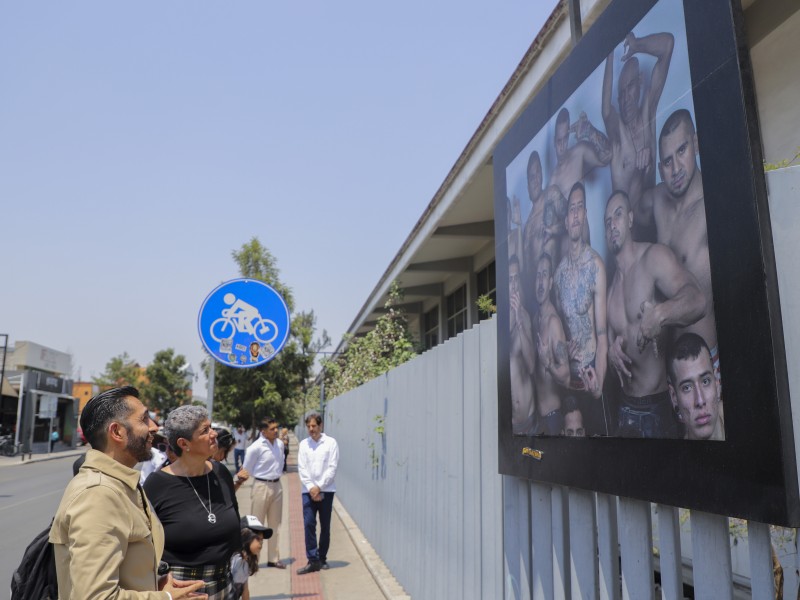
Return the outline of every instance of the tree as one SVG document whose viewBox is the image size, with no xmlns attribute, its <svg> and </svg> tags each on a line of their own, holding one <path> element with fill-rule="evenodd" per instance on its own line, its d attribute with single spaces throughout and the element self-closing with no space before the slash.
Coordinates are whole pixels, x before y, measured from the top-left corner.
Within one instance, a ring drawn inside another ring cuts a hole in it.
<svg viewBox="0 0 800 600">
<path fill-rule="evenodd" d="M 388 300 L 385 305 L 386 311 L 377 321 L 375 327 L 362 338 L 351 338 L 344 354 L 338 358 L 325 362 L 326 397 L 335 397 L 368 381 L 407 361 L 416 355 L 413 340 L 409 331 L 405 312 L 397 307 L 402 301 L 403 293 L 396 281 L 390 287 Z"/>
<path fill-rule="evenodd" d="M 152 362 L 145 370 L 145 380 L 140 391 L 143 402 L 152 409 L 158 409 L 163 416 L 173 409 L 190 402 L 192 382 L 186 377 L 185 370 L 188 364 L 184 356 L 176 353 L 173 348 L 157 351 Z"/>
<path fill-rule="evenodd" d="M 234 368 L 221 364 L 216 365 L 214 408 L 217 419 L 232 423 L 241 423 L 250 428 L 254 426 L 263 418 L 269 416 L 288 426 L 295 425 L 306 386 L 317 352 L 328 343 L 328 337 L 324 330 L 320 339 L 315 339 L 316 329 L 316 318 L 313 311 L 296 313 L 291 317 L 290 334 L 281 352 L 269 362 L 261 366 L 243 369 Z M 291 313 L 294 309 L 294 301 L 291 289 L 280 280 L 276 258 L 254 237 L 237 251 L 232 251 L 232 256 L 237 263 L 242 276 L 267 283 L 282 295 Z M 208 361 L 203 365 L 208 374 Z"/>
<path fill-rule="evenodd" d="M 129 385 L 138 387 L 142 382 L 143 371 L 139 364 L 128 355 L 126 351 L 110 359 L 106 364 L 105 371 L 100 375 L 93 378 L 93 382 L 98 385 L 101 389 L 107 389 Z"/>
</svg>

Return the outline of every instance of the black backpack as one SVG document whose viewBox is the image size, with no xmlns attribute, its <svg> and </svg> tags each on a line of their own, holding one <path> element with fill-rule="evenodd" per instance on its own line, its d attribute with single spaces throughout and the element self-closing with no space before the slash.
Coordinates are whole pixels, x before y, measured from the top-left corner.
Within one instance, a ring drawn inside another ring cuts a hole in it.
<svg viewBox="0 0 800 600">
<path fill-rule="evenodd" d="M 19 567 L 14 571 L 11 584 L 11 600 L 58 600 L 57 580 L 53 545 L 49 541 L 50 526 L 36 536 L 26 549 Z"/>
</svg>

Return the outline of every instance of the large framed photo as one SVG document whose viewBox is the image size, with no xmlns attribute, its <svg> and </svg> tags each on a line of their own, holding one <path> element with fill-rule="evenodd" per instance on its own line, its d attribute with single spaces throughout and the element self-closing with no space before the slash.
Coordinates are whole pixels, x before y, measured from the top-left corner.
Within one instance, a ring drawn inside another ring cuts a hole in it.
<svg viewBox="0 0 800 600">
<path fill-rule="evenodd" d="M 613 0 L 496 147 L 494 158 L 498 331 L 500 473 L 779 524 L 800 525 L 800 507 L 780 312 L 748 50 L 742 37 L 741 10 L 732 0 Z"/>
</svg>

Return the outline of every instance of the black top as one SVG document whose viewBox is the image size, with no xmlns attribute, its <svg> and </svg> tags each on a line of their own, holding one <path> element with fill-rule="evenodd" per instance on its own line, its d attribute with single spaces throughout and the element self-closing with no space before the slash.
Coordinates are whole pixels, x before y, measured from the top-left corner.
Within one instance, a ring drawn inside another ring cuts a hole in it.
<svg viewBox="0 0 800 600">
<path fill-rule="evenodd" d="M 233 489 L 233 480 L 228 470 L 212 461 L 213 469 L 208 478 L 204 475 L 189 478 L 156 471 L 145 480 L 144 488 L 151 503 L 164 528 L 165 544 L 163 559 L 171 565 L 189 567 L 227 564 L 233 554 L 241 549 L 241 536 L 237 502 Z M 216 517 L 216 523 L 209 523 L 208 512 L 200 503 L 208 507 L 209 484 L 211 496 L 211 511 Z"/>
</svg>

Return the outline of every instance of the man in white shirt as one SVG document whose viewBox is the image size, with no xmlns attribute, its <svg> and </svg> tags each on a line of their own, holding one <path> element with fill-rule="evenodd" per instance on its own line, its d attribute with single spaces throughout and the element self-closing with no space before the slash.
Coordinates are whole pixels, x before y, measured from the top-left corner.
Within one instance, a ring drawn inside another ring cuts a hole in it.
<svg viewBox="0 0 800 600">
<path fill-rule="evenodd" d="M 244 461 L 246 448 L 247 448 L 247 433 L 242 424 L 239 424 L 233 434 L 234 440 L 235 441 L 234 450 L 235 472 L 239 472 Z"/>
<path fill-rule="evenodd" d="M 251 511 L 259 520 L 275 532 L 268 542 L 268 566 L 285 570 L 285 564 L 279 560 L 279 532 L 282 514 L 282 486 L 280 480 L 283 471 L 284 457 L 283 443 L 278 437 L 278 423 L 273 419 L 264 419 L 261 423 L 261 435 L 246 451 L 243 467 L 250 474 L 254 481 L 251 493 Z"/>
<path fill-rule="evenodd" d="M 327 555 L 330 543 L 330 526 L 335 486 L 335 479 L 339 455 L 338 446 L 335 439 L 322 433 L 321 427 L 322 421 L 320 415 L 313 413 L 306 417 L 305 422 L 309 436 L 300 443 L 298 453 L 298 470 L 302 488 L 302 496 L 306 551 L 308 563 L 305 567 L 298 569 L 298 574 L 305 574 L 328 568 Z M 317 513 L 319 514 L 320 530 L 319 544 L 317 543 L 316 530 Z"/>
</svg>

